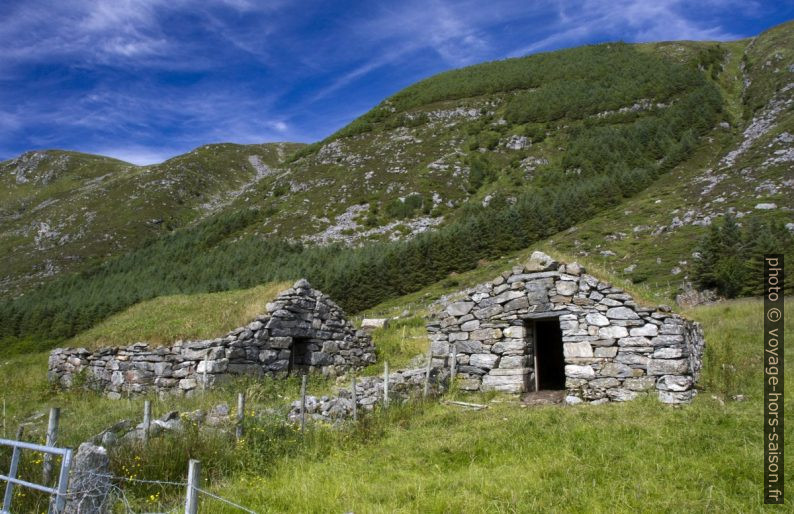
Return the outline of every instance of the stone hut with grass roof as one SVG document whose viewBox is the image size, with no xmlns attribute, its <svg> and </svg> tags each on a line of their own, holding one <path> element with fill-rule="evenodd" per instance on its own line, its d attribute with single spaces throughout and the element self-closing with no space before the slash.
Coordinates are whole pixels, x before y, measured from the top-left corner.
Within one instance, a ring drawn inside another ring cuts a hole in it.
<svg viewBox="0 0 794 514">
<path fill-rule="evenodd" d="M 645 393 L 655 395 L 664 403 L 688 403 L 696 392 L 695 385 L 701 368 L 704 340 L 700 325 L 672 313 L 669 307 L 648 308 L 639 306 L 627 292 L 586 273 L 581 265 L 559 263 L 544 253 L 535 251 L 527 264 L 505 272 L 490 282 L 442 299 L 434 307 L 428 327 L 432 354 L 437 365 L 451 366 L 451 358 L 455 356 L 457 387 L 470 391 L 494 390 L 517 393 L 547 390 L 564 391 L 566 403 L 626 401 Z"/>
<path fill-rule="evenodd" d="M 173 346 L 155 347 L 143 342 L 120 348 L 105 348 L 93 352 L 83 348 L 60 348 L 52 351 L 49 360 L 48 380 L 64 388 L 83 386 L 104 392 L 117 399 L 125 394 L 149 392 L 189 394 L 195 390 L 213 386 L 223 380 L 238 375 L 283 377 L 293 373 L 316 372 L 333 377 L 352 369 L 358 369 L 375 362 L 375 349 L 367 332 L 355 329 L 342 310 L 326 295 L 312 288 L 303 278 L 266 305 L 266 312 L 247 325 L 233 330 L 223 337 L 209 340 L 177 342 Z"/>
</svg>

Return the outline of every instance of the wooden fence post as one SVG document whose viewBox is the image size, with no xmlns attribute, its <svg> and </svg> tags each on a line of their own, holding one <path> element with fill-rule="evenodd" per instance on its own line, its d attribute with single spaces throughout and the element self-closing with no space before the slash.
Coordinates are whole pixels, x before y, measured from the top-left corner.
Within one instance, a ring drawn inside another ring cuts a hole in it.
<svg viewBox="0 0 794 514">
<path fill-rule="evenodd" d="M 388 408 L 389 404 L 389 367 L 388 362 L 384 362 L 384 372 L 383 395 L 383 400 L 384 408 Z"/>
<path fill-rule="evenodd" d="M 198 488 L 200 484 L 200 461 L 193 459 L 189 461 L 185 508 L 185 514 L 197 514 L 198 510 Z"/>
<path fill-rule="evenodd" d="M 151 423 L 151 400 L 145 400 L 144 403 L 143 424 L 144 436 L 144 440 L 148 441 Z"/>
<path fill-rule="evenodd" d="M 237 400 L 237 414 L 236 437 L 237 441 L 240 441 L 243 437 L 244 433 L 243 424 L 244 420 L 245 404 L 245 392 L 239 392 Z"/>
<path fill-rule="evenodd" d="M 423 391 L 423 398 L 427 398 L 429 391 L 429 385 L 430 377 L 432 366 L 432 349 L 428 351 L 428 359 L 425 376 Z"/>
<path fill-rule="evenodd" d="M 303 434 L 305 428 L 306 392 L 307 378 L 307 374 L 302 374 L 301 392 L 301 396 L 300 419 L 300 429 Z"/>
<path fill-rule="evenodd" d="M 60 414 L 60 408 L 56 407 L 51 407 L 49 413 L 49 418 L 45 445 L 51 447 L 56 446 Z M 48 486 L 50 483 L 52 475 L 53 463 L 52 464 L 53 455 L 45 452 L 43 459 L 43 484 Z"/>
<path fill-rule="evenodd" d="M 207 378 L 208 356 L 208 352 L 205 356 L 204 361 L 203 373 L 202 378 L 202 392 L 206 391 L 207 382 Z"/>
<path fill-rule="evenodd" d="M 457 348 L 456 344 L 452 344 L 452 359 L 450 364 L 451 370 L 451 376 L 450 380 L 452 381 L 455 379 L 457 370 Z"/>
<path fill-rule="evenodd" d="M 352 413 L 353 421 L 356 422 L 357 420 L 357 400 L 356 383 L 356 379 L 355 374 L 352 378 L 352 384 L 351 388 L 352 396 Z"/>
</svg>

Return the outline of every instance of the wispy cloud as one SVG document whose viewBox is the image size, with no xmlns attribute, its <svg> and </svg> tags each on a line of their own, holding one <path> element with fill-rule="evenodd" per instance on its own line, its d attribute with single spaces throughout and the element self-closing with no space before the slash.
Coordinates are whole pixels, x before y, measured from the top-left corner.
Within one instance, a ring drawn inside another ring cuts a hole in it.
<svg viewBox="0 0 794 514">
<path fill-rule="evenodd" d="M 119 147 L 111 146 L 86 149 L 89 153 L 93 153 L 107 156 L 140 166 L 160 163 L 177 154 L 179 150 L 166 148 L 159 150 L 154 150 L 150 148 L 136 145 L 132 145 L 127 147 Z"/>
<path fill-rule="evenodd" d="M 770 0 L 705 0 L 696 3 L 679 0 L 559 0 L 553 3 L 506 0 L 405 0 L 399 2 L 248 0 L 7 0 L 0 3 L 0 159 L 33 148 L 54 147 L 103 152 L 138 163 L 146 163 L 211 142 L 226 141 L 249 143 L 288 139 L 306 141 L 323 137 L 393 93 L 419 79 L 444 70 L 493 59 L 606 40 L 644 41 L 666 39 L 731 39 L 757 33 L 793 11 Z"/>
<path fill-rule="evenodd" d="M 692 4 L 681 0 L 656 0 L 652 2 L 641 0 L 616 0 L 609 2 L 594 0 L 563 0 L 558 2 L 557 19 L 544 28 L 548 35 L 511 51 L 510 56 L 524 55 L 543 50 L 586 43 L 595 38 L 641 42 L 667 40 L 728 40 L 737 39 L 744 36 L 723 28 L 722 23 L 710 16 L 694 17 L 685 10 Z M 739 3 L 732 0 L 708 0 L 700 4 L 701 8 L 710 4 L 715 9 L 730 8 L 751 13 L 757 9 L 756 3 L 751 1 Z"/>
</svg>

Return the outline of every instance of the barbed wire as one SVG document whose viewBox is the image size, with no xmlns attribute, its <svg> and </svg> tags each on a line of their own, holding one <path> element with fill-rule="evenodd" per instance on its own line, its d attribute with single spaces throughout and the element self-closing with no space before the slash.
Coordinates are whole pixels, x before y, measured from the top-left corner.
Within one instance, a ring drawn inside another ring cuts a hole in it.
<svg viewBox="0 0 794 514">
<path fill-rule="evenodd" d="M 156 480 L 138 479 L 130 477 L 122 477 L 110 474 L 103 474 L 86 471 L 82 472 L 94 476 L 111 479 L 135 483 L 156 484 L 169 485 L 185 487 L 188 485 L 187 482 L 180 482 L 170 481 Z"/>
<path fill-rule="evenodd" d="M 128 477 L 121 477 L 111 474 L 97 473 L 86 471 L 84 473 L 92 476 L 123 481 L 128 482 L 150 484 L 168 485 L 184 487 L 188 486 L 188 482 L 181 482 L 158 480 L 139 479 Z M 194 490 L 209 497 L 250 514 L 258 514 L 258 513 L 243 506 L 205 490 L 197 487 L 193 487 Z M 126 498 L 122 489 L 114 484 L 111 484 L 113 488 L 119 491 L 123 497 L 123 500 L 126 505 L 128 512 L 132 512 L 129 508 L 129 503 Z M 69 495 L 74 494 L 70 492 Z"/>
<path fill-rule="evenodd" d="M 189 483 L 175 481 L 142 479 L 118 476 L 108 473 L 99 473 L 86 470 L 77 472 L 81 475 L 99 478 L 108 480 L 104 485 L 96 482 L 87 488 L 76 490 L 72 489 L 61 495 L 68 500 L 77 500 L 81 504 L 85 501 L 92 501 L 91 496 L 104 496 L 103 506 L 115 502 L 109 498 L 114 498 L 116 502 L 120 503 L 125 514 L 135 514 L 124 490 L 117 482 L 137 483 L 153 485 L 168 486 L 188 487 Z M 201 488 L 192 487 L 197 492 L 234 508 L 250 514 L 258 514 L 257 512 Z M 174 507 L 167 512 L 178 512 L 179 507 Z"/>
<path fill-rule="evenodd" d="M 259 514 L 254 511 L 221 497 L 200 488 L 194 487 L 193 489 L 200 493 L 204 494 L 219 501 L 227 504 L 238 509 L 251 514 Z"/>
</svg>

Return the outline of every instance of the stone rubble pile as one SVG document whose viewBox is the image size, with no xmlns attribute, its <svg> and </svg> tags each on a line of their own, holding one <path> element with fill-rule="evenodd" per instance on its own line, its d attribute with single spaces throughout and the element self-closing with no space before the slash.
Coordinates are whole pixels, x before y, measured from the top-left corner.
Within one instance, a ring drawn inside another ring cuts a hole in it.
<svg viewBox="0 0 794 514">
<path fill-rule="evenodd" d="M 105 348 L 94 352 L 81 348 L 61 348 L 53 350 L 50 355 L 48 379 L 63 388 L 81 385 L 104 392 L 110 397 L 119 398 L 124 394 L 148 392 L 190 394 L 198 389 L 208 388 L 229 377 L 236 375 L 282 377 L 295 370 L 316 371 L 329 376 L 336 376 L 375 362 L 375 352 L 370 336 L 364 331 L 356 330 L 339 307 L 326 295 L 312 288 L 303 278 L 267 305 L 267 313 L 258 317 L 248 325 L 231 331 L 224 337 L 209 340 L 180 342 L 168 347 L 152 347 L 144 342 L 121 348 Z"/>
<path fill-rule="evenodd" d="M 352 387 L 338 389 L 336 396 L 325 396 L 319 397 L 307 395 L 305 405 L 306 419 L 329 423 L 335 423 L 352 417 L 353 410 Z M 426 374 L 426 367 L 397 371 L 389 374 L 389 402 L 401 403 L 422 396 Z M 382 404 L 384 396 L 384 383 L 383 376 L 374 376 L 357 378 L 356 389 L 356 398 L 359 411 L 372 411 L 377 404 Z M 431 371 L 429 382 L 428 394 L 434 396 L 440 393 L 446 388 L 449 378 L 449 370 L 435 366 Z M 299 398 L 291 403 L 291 408 L 287 419 L 295 423 L 300 421 L 301 402 Z"/>
</svg>

